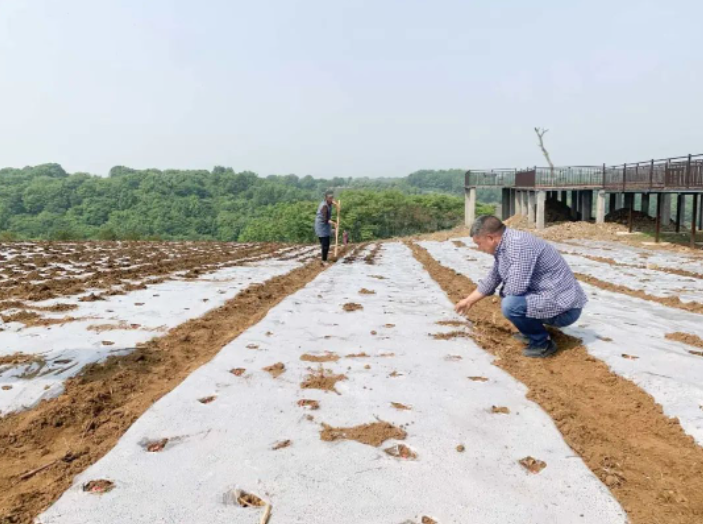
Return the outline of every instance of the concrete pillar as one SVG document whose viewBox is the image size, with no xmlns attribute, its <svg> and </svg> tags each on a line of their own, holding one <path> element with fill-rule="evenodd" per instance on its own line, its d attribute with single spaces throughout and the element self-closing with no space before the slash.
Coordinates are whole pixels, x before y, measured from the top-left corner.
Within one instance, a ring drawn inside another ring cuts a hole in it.
<svg viewBox="0 0 703 524">
<path fill-rule="evenodd" d="M 515 204 L 514 202 L 515 210 L 515 214 L 517 215 L 521 215 L 522 213 L 521 198 L 521 193 L 519 190 L 515 190 Z"/>
<path fill-rule="evenodd" d="M 528 216 L 529 212 L 529 192 L 527 191 L 522 191 L 522 202 L 523 216 Z"/>
<path fill-rule="evenodd" d="M 680 228 L 681 224 L 685 221 L 686 195 L 682 194 L 678 194 L 677 199 L 676 222 L 676 232 L 680 232 Z"/>
<path fill-rule="evenodd" d="M 593 197 L 593 193 L 590 189 L 582 192 L 582 198 L 583 206 L 581 210 L 582 218 L 583 221 L 590 221 L 592 217 Z"/>
<path fill-rule="evenodd" d="M 571 212 L 571 218 L 576 221 L 578 209 L 578 191 L 572 190 L 571 193 L 571 204 L 570 208 Z"/>
<path fill-rule="evenodd" d="M 671 221 L 671 194 L 667 193 L 663 193 L 661 197 L 662 198 L 661 215 L 661 225 L 666 226 L 670 225 Z"/>
<path fill-rule="evenodd" d="M 604 190 L 600 190 L 597 192 L 596 211 L 596 223 L 601 224 L 605 223 L 606 194 Z"/>
<path fill-rule="evenodd" d="M 544 229 L 546 225 L 546 204 L 545 206 L 546 196 L 545 191 L 538 191 L 536 198 L 536 225 L 537 229 Z"/>
<path fill-rule="evenodd" d="M 624 196 L 622 193 L 618 193 L 616 197 L 616 209 L 620 209 L 624 207 Z"/>
<path fill-rule="evenodd" d="M 699 198 L 698 215 L 699 213 L 698 222 L 698 231 L 703 230 L 703 194 L 699 195 L 694 195 L 697 197 L 701 197 Z"/>
<path fill-rule="evenodd" d="M 536 196 L 534 191 L 528 191 L 528 221 L 529 225 L 535 225 L 535 216 Z"/>
<path fill-rule="evenodd" d="M 629 210 L 630 209 L 634 209 L 634 193 L 626 193 L 624 196 L 624 207 Z"/>
<path fill-rule="evenodd" d="M 650 203 L 650 194 L 648 193 L 643 193 L 641 199 L 640 211 L 645 214 L 649 215 Z"/>
<path fill-rule="evenodd" d="M 465 223 L 466 227 L 470 228 L 474 222 L 476 217 L 476 190 L 475 186 L 470 188 L 465 188 Z"/>
<path fill-rule="evenodd" d="M 502 220 L 507 220 L 510 216 L 510 188 L 502 188 L 501 217 Z"/>
<path fill-rule="evenodd" d="M 565 191 L 560 191 L 560 202 L 566 204 L 567 200 L 567 192 Z"/>
</svg>

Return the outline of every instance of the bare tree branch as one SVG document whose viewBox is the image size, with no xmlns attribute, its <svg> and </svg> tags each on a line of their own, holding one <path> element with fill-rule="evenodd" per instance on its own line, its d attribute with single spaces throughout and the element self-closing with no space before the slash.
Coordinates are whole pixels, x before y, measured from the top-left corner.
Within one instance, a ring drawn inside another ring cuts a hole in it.
<svg viewBox="0 0 703 524">
<path fill-rule="evenodd" d="M 548 129 L 542 129 L 535 127 L 534 129 L 538 137 L 539 141 L 539 146 L 543 153 L 550 167 L 550 169 L 553 173 L 554 166 L 550 158 L 549 154 L 544 145 L 543 138 L 544 134 L 548 133 Z"/>
</svg>

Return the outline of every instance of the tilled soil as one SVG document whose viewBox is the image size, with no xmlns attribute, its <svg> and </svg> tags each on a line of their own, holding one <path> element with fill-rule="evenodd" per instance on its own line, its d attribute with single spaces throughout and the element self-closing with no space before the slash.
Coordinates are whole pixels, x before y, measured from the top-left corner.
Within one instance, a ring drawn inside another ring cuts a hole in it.
<svg viewBox="0 0 703 524">
<path fill-rule="evenodd" d="M 589 355 L 579 340 L 556 331 L 552 333 L 561 350 L 556 356 L 548 359 L 530 359 L 521 356 L 521 344 L 511 338 L 514 328 L 502 315 L 498 298 L 488 298 L 473 307 L 467 315 L 473 324 L 473 339 L 484 349 L 498 357 L 495 363 L 529 387 L 528 398 L 538 403 L 552 418 L 566 441 L 582 458 L 586 464 L 608 487 L 627 513 L 632 524 L 700 524 L 703 520 L 703 448 L 697 446 L 693 438 L 685 434 L 678 421 L 667 417 L 653 398 L 631 382 L 612 373 L 606 364 Z M 416 258 L 439 284 L 455 304 L 477 287 L 471 280 L 440 264 L 421 246 L 409 244 Z"/>
<path fill-rule="evenodd" d="M 250 287 L 223 305 L 200 318 L 186 322 L 161 337 L 147 342 L 128 355 L 109 359 L 106 363 L 88 366 L 83 372 L 65 383 L 65 394 L 44 402 L 32 410 L 8 415 L 0 420 L 0 524 L 29 524 L 70 486 L 74 477 L 107 453 L 135 420 L 157 400 L 172 390 L 188 375 L 213 357 L 221 348 L 264 317 L 270 308 L 311 281 L 323 268 L 317 263 L 310 263 L 289 273 Z"/>
<path fill-rule="evenodd" d="M 697 335 L 686 333 L 678 332 L 666 334 L 665 338 L 676 341 L 681 342 L 685 344 L 703 349 L 703 339 Z M 701 353 L 695 352 L 696 355 Z"/>
<path fill-rule="evenodd" d="M 658 271 L 665 273 L 692 278 L 703 279 L 703 274 L 702 274 L 680 269 L 649 264 L 645 268 Z M 610 265 L 630 268 L 639 269 L 644 269 L 646 266 L 640 266 L 633 264 L 622 263 L 610 258 L 584 254 L 580 253 L 573 253 L 574 256 L 578 256 L 584 258 L 598 262 L 606 263 Z"/>
<path fill-rule="evenodd" d="M 196 278 L 206 273 L 225 267 L 272 256 L 290 250 L 281 244 L 263 243 L 253 245 L 211 242 L 91 242 L 69 243 L 54 242 L 50 243 L 33 243 L 19 247 L 8 244 L 0 246 L 17 252 L 15 257 L 2 261 L 0 268 L 0 309 L 8 309 L 19 301 L 39 301 L 62 296 L 76 295 L 91 289 L 108 290 L 110 295 L 123 294 L 131 290 L 144 288 L 147 283 L 154 284 L 173 277 L 175 272 L 186 272 L 183 278 Z M 100 300 L 102 295 L 94 293 L 95 300 Z"/>
<path fill-rule="evenodd" d="M 576 278 L 586 283 L 605 290 L 625 294 L 633 297 L 655 302 L 671 307 L 695 313 L 703 313 L 703 303 L 697 302 L 687 302 L 681 301 L 679 297 L 661 297 L 649 294 L 641 290 L 636 290 L 625 286 L 612 283 L 587 275 L 579 273 L 574 273 Z"/>
</svg>

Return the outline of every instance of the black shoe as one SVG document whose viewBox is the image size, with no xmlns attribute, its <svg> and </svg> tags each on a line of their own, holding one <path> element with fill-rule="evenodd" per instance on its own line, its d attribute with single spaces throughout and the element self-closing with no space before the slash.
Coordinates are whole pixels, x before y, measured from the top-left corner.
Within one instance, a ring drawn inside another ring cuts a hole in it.
<svg viewBox="0 0 703 524">
<path fill-rule="evenodd" d="M 539 347 L 529 346 L 523 350 L 523 355 L 527 357 L 536 358 L 545 358 L 550 356 L 556 353 L 558 349 L 557 345 L 553 340 L 549 339 L 545 347 Z"/>
</svg>

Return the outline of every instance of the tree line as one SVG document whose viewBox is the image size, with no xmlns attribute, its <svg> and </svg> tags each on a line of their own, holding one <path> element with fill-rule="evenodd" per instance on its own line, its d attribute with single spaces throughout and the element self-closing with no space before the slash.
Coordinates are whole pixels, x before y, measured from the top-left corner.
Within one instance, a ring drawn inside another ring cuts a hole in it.
<svg viewBox="0 0 703 524">
<path fill-rule="evenodd" d="M 310 176 L 280 175 L 261 177 L 252 172 L 238 172 L 218 165 L 212 170 L 137 170 L 121 166 L 112 168 L 107 178 L 84 173 L 67 173 L 59 164 L 45 164 L 21 169 L 8 168 L 0 169 L 0 239 L 68 240 L 73 239 L 134 240 L 138 239 L 307 242 L 315 240 L 312 225 L 314 214 L 324 191 L 332 188 L 343 202 L 342 229 L 349 231 L 352 240 L 371 240 L 451 228 L 463 220 L 463 174 L 462 170 L 420 171 L 402 178 L 345 178 L 317 179 Z"/>
</svg>

